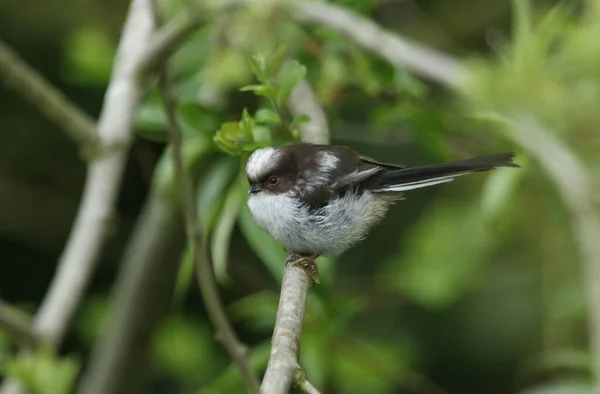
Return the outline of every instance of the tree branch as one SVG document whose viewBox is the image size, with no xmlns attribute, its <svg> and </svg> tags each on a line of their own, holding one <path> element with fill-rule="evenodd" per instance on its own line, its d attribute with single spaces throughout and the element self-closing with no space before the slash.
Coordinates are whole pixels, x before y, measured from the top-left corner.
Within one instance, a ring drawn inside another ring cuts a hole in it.
<svg viewBox="0 0 600 394">
<path fill-rule="evenodd" d="M 46 116 L 60 126 L 67 134 L 71 138 L 85 148 L 95 148 L 99 141 L 94 120 L 66 98 L 61 92 L 51 85 L 48 81 L 25 62 L 10 48 L 0 40 L 0 77 L 4 80 L 5 84 L 23 96 Z"/>
<path fill-rule="evenodd" d="M 81 205 L 65 250 L 59 261 L 58 269 L 49 291 L 35 319 L 36 329 L 53 344 L 59 344 L 62 339 L 83 295 L 97 262 L 114 214 L 114 204 L 120 185 L 132 136 L 132 128 L 136 109 L 139 104 L 144 90 L 138 73 L 140 62 L 146 50 L 154 28 L 150 0 L 133 0 L 129 12 L 117 53 L 112 76 L 104 99 L 104 103 L 98 123 L 99 138 L 105 148 L 100 156 L 90 163 Z"/>
<path fill-rule="evenodd" d="M 283 274 L 280 297 L 272 340 L 270 356 L 267 367 L 261 386 L 261 394 L 287 394 L 292 384 L 294 375 L 300 368 L 298 357 L 303 321 L 305 313 L 307 296 L 313 282 L 303 268 L 293 263 L 299 257 L 291 254 L 287 259 Z"/>
<path fill-rule="evenodd" d="M 177 117 L 176 96 L 167 65 L 164 64 L 160 80 L 162 92 L 172 137 L 172 150 L 175 167 L 176 178 L 180 186 L 182 205 L 184 214 L 188 241 L 192 246 L 192 251 L 197 267 L 198 281 L 203 300 L 210 319 L 216 331 L 216 337 L 222 343 L 240 372 L 247 390 L 251 393 L 259 393 L 259 383 L 251 368 L 246 356 L 246 350 L 237 337 L 227 318 L 214 277 L 214 271 L 206 249 L 206 244 L 201 232 L 198 213 L 196 206 L 196 196 L 189 178 L 184 168 L 182 153 L 182 134 Z"/>
<path fill-rule="evenodd" d="M 124 255 L 120 273 L 112 295 L 111 308 L 112 312 L 103 335 L 94 348 L 88 370 L 78 390 L 80 394 L 101 394 L 134 393 L 140 392 L 145 372 L 149 364 L 154 334 L 170 309 L 183 243 L 183 235 L 180 213 L 173 203 L 172 195 L 154 189 L 145 205 Z"/>
</svg>

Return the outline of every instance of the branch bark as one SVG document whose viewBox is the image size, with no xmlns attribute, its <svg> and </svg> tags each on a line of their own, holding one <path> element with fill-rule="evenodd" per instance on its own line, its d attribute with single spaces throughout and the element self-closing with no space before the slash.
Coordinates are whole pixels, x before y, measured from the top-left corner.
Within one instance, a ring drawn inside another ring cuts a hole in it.
<svg viewBox="0 0 600 394">
<path fill-rule="evenodd" d="M 88 370 L 78 390 L 80 394 L 101 394 L 134 393 L 140 392 L 149 363 L 152 340 L 158 327 L 168 313 L 173 295 L 183 244 L 183 233 L 179 209 L 175 207 L 171 193 L 161 193 L 155 189 L 150 196 L 142 212 L 124 255 L 118 280 L 113 291 L 111 306 L 111 316 L 104 331 L 104 335 L 94 347 Z"/>
<path fill-rule="evenodd" d="M 261 386 L 261 394 L 287 394 L 292 384 L 294 375 L 300 368 L 298 357 L 303 321 L 305 313 L 307 296 L 313 282 L 303 268 L 291 263 L 299 257 L 291 254 L 287 259 L 283 275 L 280 298 L 272 340 L 270 356 L 267 367 Z"/>
</svg>

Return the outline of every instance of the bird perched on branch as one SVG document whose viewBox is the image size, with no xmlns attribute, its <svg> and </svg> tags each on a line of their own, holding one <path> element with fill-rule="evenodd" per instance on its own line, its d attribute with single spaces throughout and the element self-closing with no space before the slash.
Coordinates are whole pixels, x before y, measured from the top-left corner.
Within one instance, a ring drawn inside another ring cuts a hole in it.
<svg viewBox="0 0 600 394">
<path fill-rule="evenodd" d="M 370 229 L 383 218 L 392 203 L 402 198 L 402 193 L 406 191 L 453 181 L 455 177 L 501 167 L 520 167 L 512 161 L 515 153 L 502 153 L 459 161 L 406 168 L 396 164 L 383 163 L 357 153 L 347 147 L 301 143 L 295 143 L 281 148 L 262 148 L 253 152 L 246 165 L 246 174 L 250 184 L 248 205 L 255 222 L 283 246 L 288 252 L 301 256 L 310 261 L 323 254 L 339 254 L 366 237 Z"/>
</svg>

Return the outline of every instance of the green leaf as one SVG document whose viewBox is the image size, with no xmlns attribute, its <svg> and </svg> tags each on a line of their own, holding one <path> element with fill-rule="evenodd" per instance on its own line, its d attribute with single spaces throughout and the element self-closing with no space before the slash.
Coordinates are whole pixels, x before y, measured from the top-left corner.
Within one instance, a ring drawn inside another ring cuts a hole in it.
<svg viewBox="0 0 600 394">
<path fill-rule="evenodd" d="M 252 91 L 255 95 L 260 96 L 264 96 L 268 97 L 272 95 L 273 93 L 273 88 L 267 85 L 257 84 L 253 84 L 255 85 L 248 85 L 243 87 L 238 90 L 243 91 Z"/>
<path fill-rule="evenodd" d="M 194 274 L 195 264 L 191 245 L 188 243 L 179 265 L 177 276 L 173 301 L 173 305 L 181 305 L 184 301 L 186 296 L 189 292 L 194 282 Z"/>
<path fill-rule="evenodd" d="M 239 168 L 239 162 L 236 158 L 228 156 L 223 156 L 213 162 L 200 179 L 197 186 L 197 201 L 198 213 L 202 221 L 203 226 L 206 232 L 212 227 L 221 210 L 223 199 L 222 197 L 226 189 L 229 188 Z"/>
<path fill-rule="evenodd" d="M 517 190 L 520 183 L 526 171 L 522 170 L 515 170 L 495 171 L 488 176 L 483 188 L 481 203 L 481 210 L 484 217 L 488 220 L 493 220 L 501 215 L 511 208 L 512 197 Z"/>
<path fill-rule="evenodd" d="M 241 182 L 236 182 L 231 187 L 227 194 L 223 208 L 215 226 L 211 241 L 211 252 L 216 278 L 221 282 L 227 281 L 227 266 L 231 235 L 242 204 L 242 199 L 243 195 L 240 191 L 242 184 Z M 245 184 L 243 188 L 245 192 Z"/>
<path fill-rule="evenodd" d="M 255 114 L 254 118 L 256 122 L 270 126 L 279 126 L 282 122 L 279 114 L 275 111 L 269 108 L 260 108 Z"/>
<path fill-rule="evenodd" d="M 302 65 L 296 60 L 293 60 L 285 63 L 278 76 L 277 92 L 276 97 L 276 103 L 280 106 L 284 104 L 297 84 L 306 74 L 306 67 Z"/>
<path fill-rule="evenodd" d="M 265 70 L 266 72 L 266 58 L 263 56 L 254 54 L 248 56 L 248 62 L 251 70 L 259 81 L 263 84 L 267 84 L 267 80 Z"/>
<path fill-rule="evenodd" d="M 387 284 L 410 296 L 425 306 L 439 308 L 453 302 L 467 290 L 481 264 L 487 260 L 486 256 L 491 245 L 491 239 L 476 205 L 450 202 L 442 203 L 438 202 L 435 208 L 419 221 L 414 228 L 409 231 L 411 235 L 403 253 L 389 261 L 382 276 L 386 278 Z M 461 223 L 461 228 L 469 228 L 469 237 L 465 237 L 463 232 L 456 231 L 456 223 Z"/>
<path fill-rule="evenodd" d="M 272 237 L 257 226 L 254 221 L 247 206 L 244 204 L 241 209 L 240 214 L 238 219 L 240 226 L 242 232 L 249 245 L 254 252 L 263 262 L 276 280 L 280 281 L 282 277 L 283 269 L 286 259 L 286 252 Z"/>
<path fill-rule="evenodd" d="M 239 373 L 239 370 L 232 362 L 225 370 L 206 386 L 202 387 L 198 392 L 199 393 L 206 394 L 240 393 L 244 392 L 244 386 Z M 257 374 L 265 369 L 269 358 L 271 345 L 270 341 L 266 341 L 261 343 L 250 351 L 248 359 L 252 370 Z"/>
<path fill-rule="evenodd" d="M 206 325 L 178 316 L 172 316 L 165 323 L 157 334 L 153 346 L 155 358 L 160 367 L 179 380 L 195 385 L 212 377 L 225 364 L 225 360 L 220 355 L 220 350 L 213 339 L 210 331 Z"/>
<path fill-rule="evenodd" d="M 28 354 L 18 356 L 8 361 L 6 367 L 6 376 L 14 379 L 20 382 L 28 394 L 67 394 L 71 393 L 74 387 L 75 381 L 80 369 L 80 363 L 75 357 L 66 357 L 60 358 L 54 353 L 46 349 L 42 349 L 32 355 Z"/>
<path fill-rule="evenodd" d="M 301 124 L 310 122 L 311 120 L 310 116 L 309 116 L 305 114 L 302 114 L 295 117 L 290 125 L 290 128 L 293 129 L 297 128 Z"/>
<path fill-rule="evenodd" d="M 278 294 L 271 291 L 265 291 L 252 294 L 234 302 L 228 306 L 228 314 L 233 322 L 248 324 L 255 330 L 263 333 L 271 332 L 275 323 L 275 319 L 277 311 L 278 301 Z"/>
<path fill-rule="evenodd" d="M 286 47 L 284 45 L 280 45 L 276 51 L 268 55 L 266 62 L 265 70 L 267 78 L 271 79 L 275 79 L 275 78 L 281 69 L 286 57 L 287 51 Z"/>
<path fill-rule="evenodd" d="M 519 392 L 519 394 L 588 394 L 592 393 L 594 387 L 592 383 L 586 380 L 572 378 L 558 379 L 554 381 L 543 383 L 534 387 Z"/>
</svg>

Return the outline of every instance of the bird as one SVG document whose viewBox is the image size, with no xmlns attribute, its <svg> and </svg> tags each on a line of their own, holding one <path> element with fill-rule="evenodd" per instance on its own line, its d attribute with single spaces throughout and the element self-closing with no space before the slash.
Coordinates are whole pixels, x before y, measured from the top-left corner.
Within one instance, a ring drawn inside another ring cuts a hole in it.
<svg viewBox="0 0 600 394">
<path fill-rule="evenodd" d="M 391 204 L 402 199 L 405 191 L 451 182 L 457 177 L 502 167 L 520 167 L 512 161 L 516 153 L 502 153 L 451 162 L 409 167 L 379 161 L 361 154 L 345 146 L 328 145 L 298 142 L 278 148 L 270 147 L 256 149 L 249 157 L 245 168 L 249 186 L 248 208 L 257 225 L 268 233 L 288 252 L 313 261 L 321 255 L 339 255 L 364 239 L 372 228 L 384 218 Z"/>
</svg>

